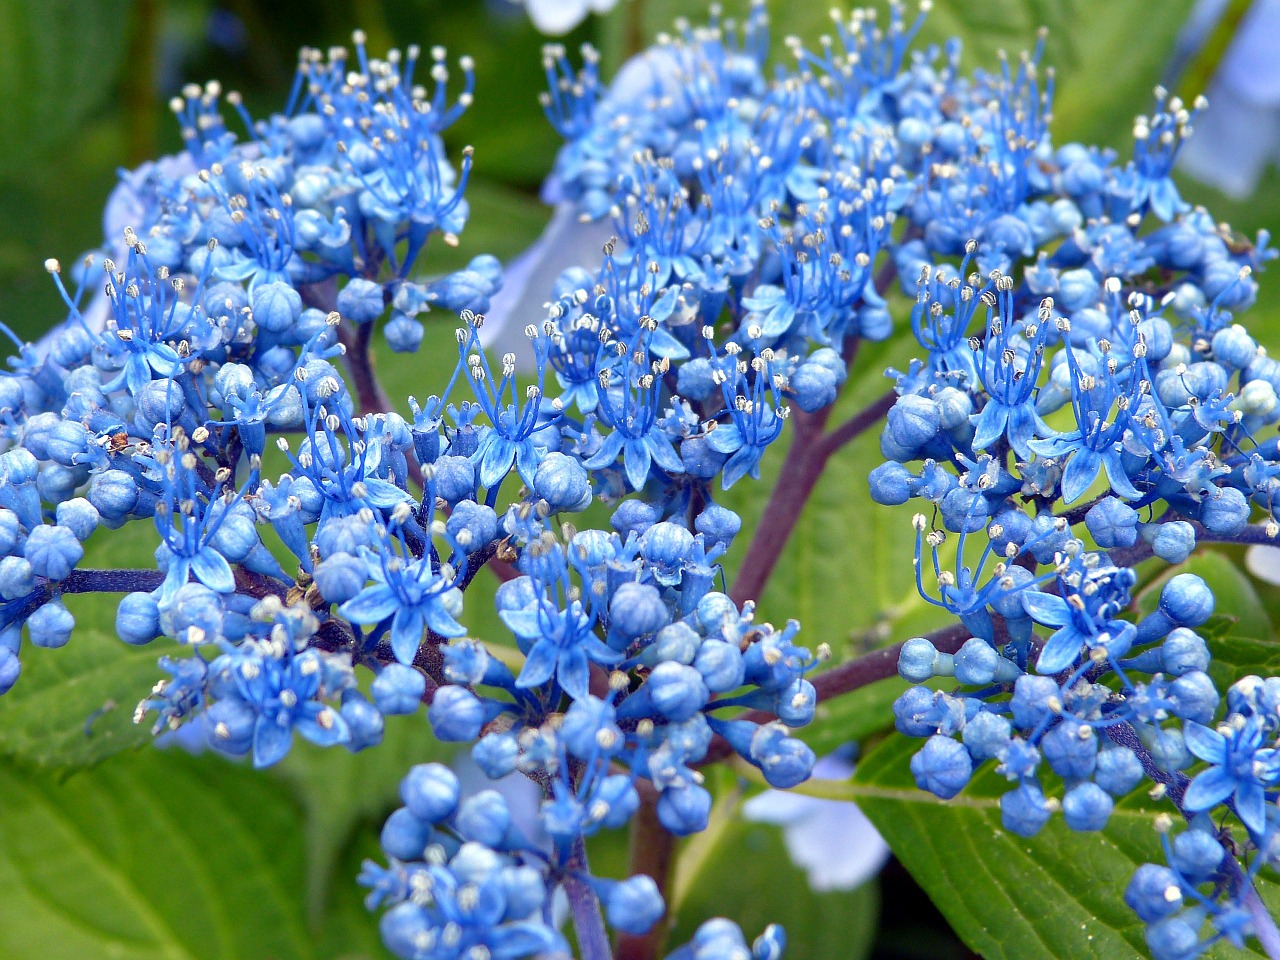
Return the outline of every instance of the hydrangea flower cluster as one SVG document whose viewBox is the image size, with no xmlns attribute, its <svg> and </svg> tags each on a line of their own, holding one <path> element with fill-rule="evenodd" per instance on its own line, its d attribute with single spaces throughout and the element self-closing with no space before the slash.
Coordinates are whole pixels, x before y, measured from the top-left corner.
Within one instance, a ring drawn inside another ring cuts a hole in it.
<svg viewBox="0 0 1280 960">
<path fill-rule="evenodd" d="M 1137 126 L 1133 159 L 1048 138 L 1053 82 L 1037 51 L 992 72 L 963 73 L 957 44 L 911 52 L 920 19 L 855 11 L 815 50 L 790 42 L 793 65 L 770 65 L 763 3 L 742 23 L 682 24 L 647 54 L 647 83 L 606 86 L 590 47 L 578 69 L 558 47 L 547 50 L 545 112 L 566 141 L 553 172 L 554 195 L 617 231 L 600 264 L 548 276 L 545 319 L 526 328 L 523 355 L 488 356 L 480 337 L 502 270 L 491 256 L 438 279 L 418 280 L 431 239 L 452 243 L 466 223 L 470 150 L 451 163 L 441 136 L 472 100 L 471 63 L 456 94 L 441 49 L 418 81 L 421 52 L 304 51 L 283 112 L 259 121 L 213 83 L 175 100 L 185 152 L 124 176 L 110 209 L 122 232 L 70 274 L 48 262 L 69 316 L 42 348 L 24 346 L 0 385 L 7 451 L 0 455 L 0 685 L 19 681 L 22 632 L 37 647 L 67 644 L 74 627 L 64 594 L 123 592 L 115 627 L 124 642 L 178 641 L 136 719 L 201 735 L 216 750 L 270 767 L 289 753 L 294 736 L 355 751 L 379 744 L 386 715 L 426 712 L 438 740 L 462 743 L 490 779 L 520 772 L 542 788 L 538 837 L 522 829 L 498 791 L 467 795 L 443 765 L 413 767 L 381 835 L 388 865 L 367 864 L 361 878 L 389 949 L 406 960 L 535 956 L 568 952 L 555 910 L 563 896 L 584 958 L 610 957 L 604 918 L 619 935 L 645 936 L 667 909 L 654 877 L 597 877 L 587 860 L 585 838 L 627 826 L 643 805 L 675 837 L 706 829 L 712 801 L 699 766 L 733 754 L 777 789 L 807 780 L 816 757 L 791 731 L 813 719 L 825 646 L 799 646 L 799 626 L 757 623 L 753 603 L 787 530 L 763 527 L 732 586 L 718 562 L 742 526 L 716 493 L 759 475 L 765 451 L 798 421 L 780 491 L 797 512 L 827 456 L 888 413 L 871 492 L 879 503 L 931 502 L 916 521 L 918 587 L 960 626 L 902 646 L 900 672 L 915 684 L 953 676 L 959 691 L 914 686 L 894 708 L 902 732 L 929 738 L 911 766 L 922 787 L 949 798 L 990 758 L 1010 780 L 1005 826 L 1031 834 L 1059 807 L 1072 828 L 1101 829 L 1116 798 L 1153 779 L 1190 823 L 1166 844 L 1169 867 L 1143 866 L 1127 894 L 1161 960 L 1266 929 L 1250 903 L 1252 873 L 1273 857 L 1277 680 L 1244 679 L 1229 691 L 1223 724 L 1200 627 L 1214 610 L 1211 591 L 1187 573 L 1169 579 L 1154 614 L 1126 620 L 1141 558 L 1184 561 L 1198 541 L 1273 537 L 1280 524 L 1250 525 L 1252 512 L 1272 512 L 1280 448 L 1255 436 L 1280 419 L 1280 368 L 1232 318 L 1252 302 L 1267 242 L 1245 243 L 1181 201 L 1169 174 L 1194 112 L 1165 95 Z M 860 341 L 891 337 L 894 281 L 917 300 L 909 325 L 922 350 L 882 404 L 823 434 Z M 387 397 L 372 370 L 371 344 L 415 352 L 435 309 L 457 325 L 454 374 L 425 399 Z M 684 960 L 777 960 L 785 937 L 772 926 L 750 948 L 736 925 L 715 920 L 671 956 Z M 138 524 L 156 531 L 154 570 L 82 568 L 89 536 Z M 468 591 L 486 564 L 500 577 L 496 609 L 511 638 L 467 637 Z M 1210 816 L 1225 808 L 1247 831 L 1230 837 Z M 1047 797 L 1042 762 L 1063 782 L 1062 799 Z"/>
</svg>

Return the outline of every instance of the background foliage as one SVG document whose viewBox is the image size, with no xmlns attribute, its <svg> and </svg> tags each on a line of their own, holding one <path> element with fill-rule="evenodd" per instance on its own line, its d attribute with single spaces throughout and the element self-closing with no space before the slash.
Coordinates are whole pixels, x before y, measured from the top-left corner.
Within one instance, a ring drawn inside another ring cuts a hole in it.
<svg viewBox="0 0 1280 960">
<path fill-rule="evenodd" d="M 0 955 L 13 960 L 106 957 L 136 960 L 384 957 L 353 880 L 409 764 L 449 754 L 431 740 L 424 718 L 391 718 L 385 745 L 360 756 L 299 746 L 277 774 L 262 775 L 215 758 L 141 748 L 150 735 L 130 722 L 133 705 L 155 680 L 157 647 L 125 648 L 114 636 L 110 597 L 76 613 L 82 627 L 66 651 L 32 651 L 18 686 L 0 701 Z M 431 265 L 443 269 L 484 250 L 507 259 L 534 240 L 549 216 L 536 191 L 558 144 L 537 107 L 541 42 L 518 6 L 499 0 L 0 0 L 0 319 L 24 337 L 35 337 L 63 316 L 40 263 L 50 255 L 69 261 L 101 241 L 101 208 L 118 169 L 179 148 L 177 129 L 164 104 L 184 81 L 217 77 L 260 115 L 282 103 L 298 46 L 342 43 L 359 24 L 376 52 L 392 44 L 442 44 L 477 61 L 476 105 L 449 135 L 477 149 L 471 222 L 457 251 L 434 251 Z M 904 769 L 909 750 L 885 729 L 893 681 L 828 706 L 805 736 L 822 752 L 854 738 L 870 751 L 854 783 L 827 790 L 860 801 L 963 939 L 926 915 L 920 895 L 900 865 L 856 893 L 811 895 L 773 827 L 745 824 L 734 814 L 745 784 L 727 773 L 720 787 L 722 826 L 692 850 L 672 913 L 682 940 L 702 916 L 727 912 L 753 931 L 770 919 L 788 924 L 797 957 L 814 960 L 871 956 L 910 958 L 1116 956 L 1140 947 L 1140 927 L 1118 900 L 1118 889 L 1152 838 L 1140 798 L 1120 811 L 1102 844 L 1054 826 L 1031 844 L 1001 840 L 990 785 L 981 779 L 946 809 L 914 789 Z M 1058 69 L 1055 140 L 1082 139 L 1127 151 L 1131 117 L 1145 110 L 1191 0 L 1126 0 L 938 0 L 926 30 L 930 39 L 961 35 L 971 64 L 992 64 L 997 49 L 1020 50 L 1048 25 L 1046 60 Z M 937 625 L 912 588 L 906 517 L 871 505 L 863 476 L 877 440 L 868 435 L 835 458 L 796 530 L 789 552 L 761 602 L 767 618 L 800 618 L 810 642 L 828 641 L 842 658 Z M 1220 670 L 1243 675 L 1279 660 L 1273 629 L 1280 599 L 1243 574 L 1230 552 L 1192 559 L 1231 612 L 1214 642 Z M 567 42 L 594 41 L 612 65 L 679 15 L 703 16 L 702 0 L 623 0 L 614 14 L 581 26 Z M 1280 184 L 1273 168 L 1254 199 L 1234 204 L 1192 183 L 1183 192 L 1245 232 L 1280 223 Z M 829 0 L 771 0 L 777 42 L 788 33 L 814 36 L 828 24 Z M 862 403 L 883 391 L 880 371 L 910 354 L 902 343 L 865 350 L 844 403 Z M 416 356 L 383 362 L 390 395 L 400 398 L 434 375 L 430 343 Z M 1186 95 L 1203 89 L 1246 3 L 1237 1 L 1184 80 Z M 1260 342 L 1280 345 L 1280 284 L 1268 277 L 1250 321 Z M 103 567 L 148 561 L 152 543 L 93 544 Z M 764 483 L 738 485 L 729 504 L 752 524 L 770 487 Z M 481 597 L 469 598 L 472 630 L 491 643 L 503 639 Z M 624 865 L 625 838 L 605 838 L 593 855 L 601 868 Z M 849 590 L 847 570 L 857 568 L 861 587 Z M 1063 903 L 1049 915 L 1027 904 Z"/>
</svg>

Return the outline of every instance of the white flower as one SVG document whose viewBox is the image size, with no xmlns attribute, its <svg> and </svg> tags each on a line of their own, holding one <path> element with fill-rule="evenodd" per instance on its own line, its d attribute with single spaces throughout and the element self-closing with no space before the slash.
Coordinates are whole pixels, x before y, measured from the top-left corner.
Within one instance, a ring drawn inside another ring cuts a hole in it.
<svg viewBox="0 0 1280 960">
<path fill-rule="evenodd" d="M 539 31 L 551 35 L 561 35 L 571 30 L 584 20 L 589 13 L 604 13 L 612 9 L 618 0 L 523 0 L 531 20 Z"/>
<path fill-rule="evenodd" d="M 742 808 L 747 819 L 782 826 L 788 851 L 794 863 L 807 872 L 810 885 L 817 892 L 854 889 L 877 874 L 889 855 L 889 847 L 872 824 L 854 803 L 809 797 L 794 793 L 770 790 L 747 801 Z M 814 767 L 813 778 L 821 780 L 848 780 L 854 769 L 850 762 L 837 756 L 821 758 Z"/>
</svg>

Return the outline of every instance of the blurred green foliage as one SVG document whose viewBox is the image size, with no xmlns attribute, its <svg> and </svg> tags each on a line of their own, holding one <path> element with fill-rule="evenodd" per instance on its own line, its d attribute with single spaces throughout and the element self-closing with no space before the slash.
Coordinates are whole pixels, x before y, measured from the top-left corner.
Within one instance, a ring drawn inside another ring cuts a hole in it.
<svg viewBox="0 0 1280 960">
<path fill-rule="evenodd" d="M 154 646 L 132 657 L 110 635 L 111 597 L 76 609 L 84 628 L 65 651 L 32 651 L 21 683 L 0 704 L 0 954 L 12 960 L 110 956 L 137 958 L 385 957 L 353 881 L 362 855 L 376 855 L 378 826 L 393 803 L 399 773 L 415 760 L 443 755 L 419 716 L 397 722 L 384 748 L 356 756 L 298 748 L 277 777 L 256 775 L 216 758 L 128 750 L 148 737 L 128 722 L 132 706 L 156 678 Z M 537 105 L 543 39 L 507 0 L 0 0 L 0 321 L 33 338 L 64 315 L 41 264 L 50 255 L 68 262 L 101 242 L 101 211 L 119 169 L 180 148 L 178 131 L 165 103 L 187 81 L 216 77 L 258 116 L 280 107 L 288 90 L 297 47 L 342 44 L 359 25 L 376 55 L 391 45 L 440 44 L 477 61 L 476 104 L 449 133 L 452 148 L 476 147 L 476 176 L 469 191 L 473 217 L 457 250 L 432 250 L 427 266 L 443 271 L 484 250 L 508 258 L 534 240 L 548 216 L 536 193 L 559 144 Z M 1037 25 L 1051 27 L 1045 59 L 1058 67 L 1058 138 L 1094 141 L 1126 153 L 1131 117 L 1144 111 L 1191 0 L 1166 0 L 1153 17 L 1151 0 L 938 0 L 926 36 L 965 36 L 970 65 L 992 64 L 995 52 L 1032 45 Z M 799 615 L 812 642 L 827 641 L 842 655 L 925 626 L 928 614 L 903 576 L 910 564 L 891 534 L 903 519 L 889 511 L 869 513 L 862 473 L 875 438 L 843 452 L 807 510 L 762 608 L 773 619 Z M 707 911 L 733 911 L 750 929 L 779 916 L 811 927 L 803 958 L 963 956 L 963 947 L 926 941 L 916 916 L 920 893 L 905 892 L 912 916 L 874 943 L 875 888 L 851 896 L 809 900 L 772 829 L 736 825 L 721 840 L 750 850 L 750 869 L 739 874 L 720 848 L 702 851 L 701 883 L 677 921 L 682 934 Z M 614 14 L 585 23 L 565 43 L 595 42 L 611 67 L 678 15 L 701 18 L 705 0 L 621 0 Z M 824 711 L 808 737 L 822 749 L 883 730 L 890 692 L 881 686 Z M 1193 183 L 1183 188 L 1245 233 L 1280 222 L 1280 177 L 1273 169 L 1255 199 L 1234 204 Z M 830 0 L 769 0 L 776 39 L 825 29 Z M 854 543 L 877 574 L 869 593 L 848 597 L 831 552 Z M 396 397 L 420 388 L 432 366 L 430 351 L 415 358 L 384 358 L 386 378 Z M 1265 280 L 1252 321 L 1263 342 L 1280 343 L 1280 284 Z M 854 398 L 882 390 L 878 373 L 905 345 L 865 350 Z M 595 842 L 592 855 L 606 873 L 623 869 L 625 836 Z M 767 481 L 730 499 L 753 527 Z M 1203 85 L 1226 42 L 1219 35 L 1187 76 Z M 477 615 L 486 597 L 469 595 L 470 628 L 491 641 L 493 619 Z M 1270 624 L 1280 612 L 1245 585 L 1257 624 Z M 752 902 L 752 891 L 778 875 L 768 904 Z M 128 564 L 113 541 L 110 565 Z M 149 543 L 129 546 L 145 564 Z M 885 889 L 881 900 L 891 908 L 899 890 Z M 840 538 L 831 540 L 832 516 L 841 518 Z M 728 13 L 740 11 L 747 0 L 727 0 Z"/>
</svg>

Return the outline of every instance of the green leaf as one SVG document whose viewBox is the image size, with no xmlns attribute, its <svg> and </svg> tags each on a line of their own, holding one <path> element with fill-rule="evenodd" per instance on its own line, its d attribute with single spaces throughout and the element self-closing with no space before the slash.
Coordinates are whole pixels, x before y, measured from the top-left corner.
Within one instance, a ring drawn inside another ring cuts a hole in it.
<svg viewBox="0 0 1280 960">
<path fill-rule="evenodd" d="M 0 165 L 34 159 L 38 153 L 72 136 L 87 116 L 109 96 L 113 79 L 126 51 L 131 4 L 126 0 L 14 0 L 0 5 L 0 98 L 6 105 L 0 116 L 0 138 L 17 148 L 0 154 Z M 50 29 L 53 24 L 75 25 Z"/>
<path fill-rule="evenodd" d="M 305 815 L 308 910 L 313 923 L 321 923 L 331 896 L 341 896 L 340 887 L 352 884 L 355 873 L 334 872 L 339 859 L 362 825 L 370 825 L 376 836 L 386 815 L 399 804 L 398 784 L 412 765 L 433 761 L 448 762 L 457 750 L 434 739 L 423 711 L 411 716 L 388 716 L 382 744 L 354 754 L 341 747 L 321 748 L 298 738 L 288 757 L 277 769 L 278 776 L 291 787 Z"/>
<path fill-rule="evenodd" d="M 1157 812 L 1174 813 L 1170 804 L 1154 802 L 1141 792 L 1119 802 L 1107 828 L 1101 833 L 1073 833 L 1057 816 L 1035 838 L 1025 839 L 1002 829 L 998 798 L 1011 786 L 988 765 L 959 796 L 946 803 L 916 788 L 907 763 L 922 743 L 894 733 L 859 764 L 850 792 L 896 854 L 969 947 L 988 960 L 1045 960 L 1049 958 L 1111 960 L 1116 957 L 1147 956 L 1141 923 L 1121 898 L 1135 867 L 1144 862 L 1163 862 L 1159 839 L 1152 825 Z M 1272 875 L 1263 874 L 1258 889 L 1273 911 L 1280 906 L 1280 888 Z M 1232 954 L 1215 950 L 1211 956 Z"/>
<path fill-rule="evenodd" d="M 95 601 L 87 616 L 81 604 L 67 603 L 78 618 L 72 640 L 63 649 L 49 650 L 25 645 L 22 654 L 23 670 L 18 682 L 0 701 L 0 753 L 40 767 L 72 767 L 95 763 L 117 752 L 144 744 L 151 739 L 150 723 L 134 724 L 131 717 L 136 704 L 147 696 L 153 684 L 164 675 L 155 662 L 160 655 L 176 646 L 162 641 L 143 647 L 127 646 L 114 635 L 108 607 Z"/>
<path fill-rule="evenodd" d="M 306 927 L 302 895 L 305 849 L 297 810 L 282 787 L 260 774 L 216 758 L 155 751 L 114 761 L 61 782 L 51 776 L 32 774 L 0 761 L 0 955 L 10 960 L 77 960 L 111 957 L 120 960 L 301 960 L 318 956 Z"/>
<path fill-rule="evenodd" d="M 725 827 L 685 884 L 687 891 L 675 908 L 674 926 L 667 942 L 670 947 L 688 942 L 700 924 L 711 917 L 722 916 L 737 921 L 750 941 L 769 923 L 780 923 L 787 932 L 787 955 L 810 960 L 858 960 L 869 955 L 879 912 L 879 893 L 875 881 L 851 891 L 816 893 L 809 886 L 806 874 L 791 862 L 779 827 L 746 821 L 729 810 Z"/>
</svg>

